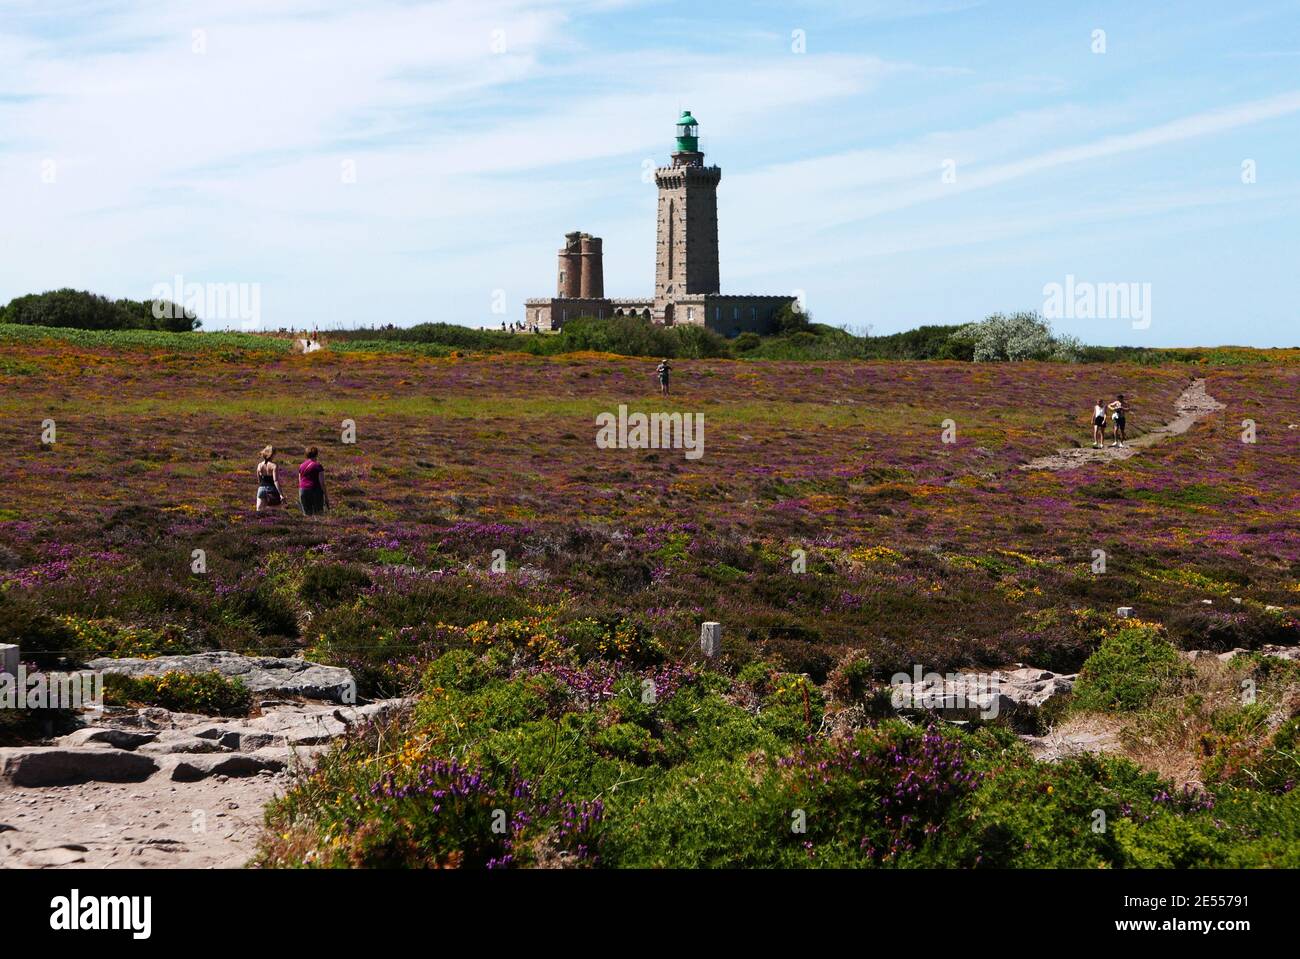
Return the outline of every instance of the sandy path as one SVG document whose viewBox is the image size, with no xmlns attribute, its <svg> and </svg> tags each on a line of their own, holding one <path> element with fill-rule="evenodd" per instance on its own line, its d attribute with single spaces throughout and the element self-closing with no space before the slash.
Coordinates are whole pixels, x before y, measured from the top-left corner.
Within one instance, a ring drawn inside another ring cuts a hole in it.
<svg viewBox="0 0 1300 959">
<path fill-rule="evenodd" d="M 289 788 L 296 773 L 357 723 L 382 718 L 410 701 L 383 700 L 358 707 L 325 702 L 267 700 L 249 717 L 219 718 L 148 708 L 109 707 L 81 732 L 30 746 L 5 749 L 0 772 L 0 868 L 238 868 L 253 856 L 262 833 L 264 805 Z M 85 742 L 78 737 L 87 730 L 152 736 L 133 756 L 155 760 L 155 771 L 139 782 L 106 780 L 129 778 L 125 775 L 104 775 L 110 767 L 84 762 L 87 755 L 127 756 L 132 748 L 103 741 Z M 71 785 L 29 784 L 32 776 L 58 782 L 67 768 L 77 768 L 91 780 Z M 22 763 L 32 756 L 46 756 L 46 765 Z M 49 751 L 62 757 L 61 763 L 48 763 Z M 184 774 L 176 776 L 178 764 L 184 764 Z"/>
<path fill-rule="evenodd" d="M 9 791 L 0 794 L 0 867 L 143 868 L 235 868 L 244 865 L 254 852 L 260 834 L 264 805 L 288 784 L 287 773 L 239 778 L 214 777 L 193 783 L 173 782 L 160 775 L 139 783 L 86 783 L 81 785 Z"/>
<path fill-rule="evenodd" d="M 1214 412 L 1225 408 L 1224 404 L 1216 400 L 1207 393 L 1204 379 L 1195 379 L 1176 401 L 1174 419 L 1130 441 L 1122 448 L 1104 447 L 1096 450 L 1090 446 L 1065 449 L 1022 465 L 1019 469 L 1057 471 L 1068 470 L 1092 463 L 1127 459 L 1143 448 L 1149 447 L 1169 437 L 1187 432 L 1192 425 Z"/>
</svg>

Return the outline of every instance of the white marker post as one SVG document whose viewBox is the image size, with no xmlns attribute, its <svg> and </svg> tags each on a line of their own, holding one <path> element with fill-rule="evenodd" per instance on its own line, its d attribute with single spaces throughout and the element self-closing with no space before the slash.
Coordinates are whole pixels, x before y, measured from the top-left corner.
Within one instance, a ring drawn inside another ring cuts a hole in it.
<svg viewBox="0 0 1300 959">
<path fill-rule="evenodd" d="M 721 651 L 722 625 L 717 622 L 706 622 L 701 625 L 700 642 L 700 647 L 706 657 L 713 658 L 719 655 Z"/>
</svg>

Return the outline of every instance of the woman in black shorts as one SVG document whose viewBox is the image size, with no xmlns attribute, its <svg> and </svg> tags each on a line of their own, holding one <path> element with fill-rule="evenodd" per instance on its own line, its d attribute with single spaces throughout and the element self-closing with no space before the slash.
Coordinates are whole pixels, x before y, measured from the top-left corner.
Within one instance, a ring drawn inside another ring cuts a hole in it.
<svg viewBox="0 0 1300 959">
<path fill-rule="evenodd" d="M 1128 410 L 1123 394 L 1118 394 L 1116 400 L 1109 404 L 1109 408 L 1112 412 L 1112 417 L 1114 428 L 1114 440 L 1112 447 L 1124 448 L 1126 444 L 1126 414 Z"/>
<path fill-rule="evenodd" d="M 268 445 L 261 453 L 262 458 L 256 469 L 258 484 L 255 505 L 256 510 L 260 511 L 264 505 L 269 507 L 281 505 L 283 498 L 278 482 L 277 469 L 273 459 L 275 451 L 273 446 Z"/>
</svg>

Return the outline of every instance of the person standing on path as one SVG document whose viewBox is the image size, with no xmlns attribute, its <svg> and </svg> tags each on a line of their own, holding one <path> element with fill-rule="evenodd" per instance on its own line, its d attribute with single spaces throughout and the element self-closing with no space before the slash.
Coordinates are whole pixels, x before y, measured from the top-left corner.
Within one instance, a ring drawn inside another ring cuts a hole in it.
<svg viewBox="0 0 1300 959">
<path fill-rule="evenodd" d="M 1094 405 L 1093 418 L 1093 449 L 1100 449 L 1104 446 L 1104 441 L 1106 421 L 1106 409 L 1104 405 L 1103 400 L 1099 398 Z"/>
<path fill-rule="evenodd" d="M 661 390 L 661 395 L 666 396 L 669 394 L 669 380 L 671 369 L 669 361 L 666 357 L 661 362 L 656 369 L 656 372 Z"/>
<path fill-rule="evenodd" d="M 1111 447 L 1126 448 L 1126 415 L 1129 409 L 1125 402 L 1123 394 L 1118 394 L 1116 400 L 1111 402 L 1108 407 L 1112 412 L 1112 417 L 1114 428 L 1114 441 Z"/>
<path fill-rule="evenodd" d="M 323 479 L 324 467 L 317 461 L 318 449 L 314 445 L 305 450 L 306 459 L 298 468 L 300 505 L 304 515 L 316 515 L 324 513 L 329 504 Z"/>
</svg>

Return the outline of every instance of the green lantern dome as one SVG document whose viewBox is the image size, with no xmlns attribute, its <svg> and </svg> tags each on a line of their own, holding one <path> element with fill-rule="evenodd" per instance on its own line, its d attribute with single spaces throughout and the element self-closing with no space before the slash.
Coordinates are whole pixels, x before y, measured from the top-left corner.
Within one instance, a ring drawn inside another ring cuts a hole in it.
<svg viewBox="0 0 1300 959">
<path fill-rule="evenodd" d="M 676 143 L 677 152 L 698 152 L 698 122 L 691 114 L 689 110 L 684 110 L 676 125 L 677 138 Z"/>
</svg>

